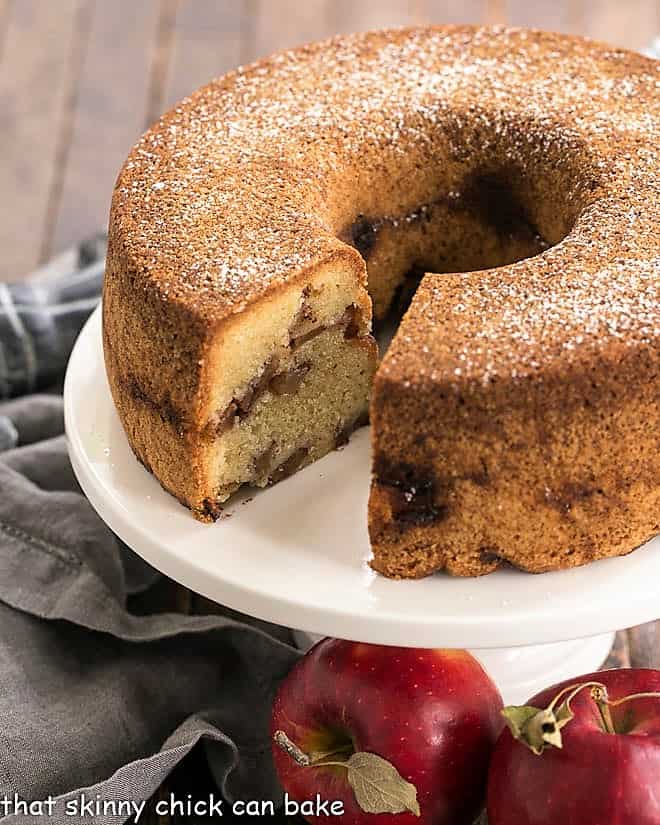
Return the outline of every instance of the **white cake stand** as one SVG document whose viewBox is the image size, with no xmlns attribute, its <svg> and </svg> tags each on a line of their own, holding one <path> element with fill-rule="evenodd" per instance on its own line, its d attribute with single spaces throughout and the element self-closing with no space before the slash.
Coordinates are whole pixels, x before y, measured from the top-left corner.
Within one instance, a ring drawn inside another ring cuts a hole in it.
<svg viewBox="0 0 660 825">
<path fill-rule="evenodd" d="M 660 540 L 656 539 L 629 556 L 563 572 L 533 575 L 507 569 L 479 579 L 455 579 L 441 573 L 419 581 L 389 581 L 370 570 L 366 517 L 369 474 L 369 434 L 366 428 L 355 434 L 350 444 L 270 489 L 238 496 L 215 526 L 203 525 L 163 490 L 133 457 L 114 409 L 105 376 L 101 346 L 100 311 L 96 311 L 81 334 L 70 359 L 65 388 L 65 416 L 71 459 L 80 484 L 99 514 L 124 541 L 152 565 L 193 591 L 244 613 L 312 633 L 390 645 L 470 648 L 483 662 L 509 702 L 518 702 L 554 681 L 597 669 L 607 657 L 615 630 L 659 618 Z"/>
</svg>

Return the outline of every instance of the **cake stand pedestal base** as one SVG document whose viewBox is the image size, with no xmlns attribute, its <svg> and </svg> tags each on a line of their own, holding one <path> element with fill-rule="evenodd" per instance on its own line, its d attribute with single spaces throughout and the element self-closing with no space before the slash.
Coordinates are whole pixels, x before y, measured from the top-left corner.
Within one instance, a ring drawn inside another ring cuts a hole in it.
<svg viewBox="0 0 660 825">
<path fill-rule="evenodd" d="M 588 638 L 540 645 L 485 649 L 474 649 L 470 651 L 481 663 L 498 686 L 505 704 L 523 704 L 532 696 L 555 683 L 596 671 L 602 666 L 611 651 L 616 634 L 612 632 Z M 323 636 L 296 630 L 295 635 L 298 645 L 305 651 Z"/>
<path fill-rule="evenodd" d="M 535 694 L 555 683 L 598 670 L 607 659 L 615 639 L 615 633 L 607 633 L 590 638 L 539 645 L 497 649 L 472 650 L 473 655 L 481 662 L 498 686 L 506 704 L 522 704 Z"/>
</svg>

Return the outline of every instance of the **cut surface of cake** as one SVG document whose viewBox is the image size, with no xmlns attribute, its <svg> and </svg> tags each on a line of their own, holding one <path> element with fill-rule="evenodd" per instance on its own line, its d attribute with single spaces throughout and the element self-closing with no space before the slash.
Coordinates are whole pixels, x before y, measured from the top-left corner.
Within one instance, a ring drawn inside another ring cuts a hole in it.
<svg viewBox="0 0 660 825">
<path fill-rule="evenodd" d="M 660 312 L 660 187 L 657 148 L 660 121 L 659 64 L 649 58 L 582 39 L 521 29 L 446 26 L 403 29 L 343 37 L 278 54 L 214 81 L 168 112 L 135 146 L 119 176 L 112 201 L 103 314 L 105 361 L 115 404 L 134 453 L 167 489 L 204 521 L 216 518 L 227 498 L 243 484 L 264 486 L 287 476 L 338 446 L 371 414 L 374 463 L 368 522 L 376 570 L 394 578 L 420 577 L 441 569 L 457 575 L 482 575 L 507 562 L 531 572 L 559 569 L 629 552 L 660 531 Z M 380 365 L 371 328 L 404 304 L 410 304 Z"/>
</svg>

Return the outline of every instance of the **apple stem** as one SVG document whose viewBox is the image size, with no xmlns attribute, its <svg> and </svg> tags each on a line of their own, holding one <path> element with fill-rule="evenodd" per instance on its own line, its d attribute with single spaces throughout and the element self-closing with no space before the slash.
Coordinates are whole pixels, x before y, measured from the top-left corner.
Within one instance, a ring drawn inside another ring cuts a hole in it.
<svg viewBox="0 0 660 825">
<path fill-rule="evenodd" d="M 354 751 L 353 745 L 349 744 L 343 747 L 330 751 L 315 753 L 312 755 L 307 754 L 288 737 L 281 729 L 274 733 L 273 738 L 274 742 L 291 758 L 301 767 L 324 767 L 335 766 L 346 767 L 345 761 L 335 761 L 330 758 L 344 754 L 352 754 Z"/>
<path fill-rule="evenodd" d="M 625 696 L 617 700 L 609 700 L 606 691 L 594 687 L 592 690 L 592 696 L 599 709 L 604 729 L 608 733 L 616 734 L 616 729 L 614 725 L 611 713 L 611 708 L 620 706 L 630 701 L 634 700 L 647 698 L 660 699 L 660 693 L 656 692 L 644 692 Z"/>
<path fill-rule="evenodd" d="M 274 733 L 273 738 L 274 742 L 291 758 L 300 766 L 305 767 L 310 766 L 312 762 L 311 758 L 296 745 L 281 729 Z"/>
<path fill-rule="evenodd" d="M 621 705 L 632 700 L 648 698 L 660 699 L 660 692 L 643 692 L 641 693 L 633 694 L 625 696 L 620 699 L 613 701 L 609 702 L 610 707 L 616 707 Z"/>
<path fill-rule="evenodd" d="M 329 751 L 316 753 L 315 751 L 312 755 L 310 765 L 312 766 L 316 766 L 322 763 L 322 761 L 331 757 L 340 756 L 344 754 L 351 755 L 356 751 L 351 743 L 345 746 Z"/>
<path fill-rule="evenodd" d="M 564 702 L 565 706 L 569 709 L 572 701 L 581 691 L 588 687 L 592 687 L 592 694 L 593 696 L 593 691 L 599 689 L 604 691 L 606 696 L 606 690 L 603 684 L 596 682 L 584 682 L 570 685 L 565 688 L 556 695 L 547 708 L 548 711 L 553 711 L 556 706 L 563 697 L 567 694 L 569 694 Z"/>
<path fill-rule="evenodd" d="M 341 761 L 331 760 L 323 760 L 319 761 L 314 761 L 310 763 L 308 767 L 340 767 L 348 770 L 348 761 L 346 760 Z"/>
<path fill-rule="evenodd" d="M 609 701 L 606 688 L 601 685 L 594 685 L 591 690 L 591 695 L 598 708 L 603 728 L 606 733 L 615 735 L 616 731 L 613 721 L 610 707 L 611 703 Z"/>
</svg>

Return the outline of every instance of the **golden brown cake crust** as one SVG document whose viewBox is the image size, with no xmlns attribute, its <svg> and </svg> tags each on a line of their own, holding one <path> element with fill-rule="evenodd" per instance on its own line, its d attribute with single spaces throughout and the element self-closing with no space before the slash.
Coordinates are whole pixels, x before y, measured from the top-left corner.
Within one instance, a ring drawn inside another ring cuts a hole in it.
<svg viewBox="0 0 660 825">
<path fill-rule="evenodd" d="M 419 213 L 437 208 L 462 219 L 477 239 L 466 258 L 472 268 L 517 257 L 514 234 L 505 223 L 481 230 L 483 221 L 468 197 L 475 181 L 498 187 L 503 176 L 540 240 L 537 257 L 475 274 L 426 276 L 377 376 L 372 411 L 376 462 L 369 521 L 377 569 L 394 576 L 424 575 L 443 566 L 460 575 L 487 572 L 505 558 L 528 569 L 549 569 L 628 551 L 657 530 L 658 345 L 660 218 L 657 142 L 660 123 L 659 64 L 645 57 L 578 38 L 507 28 L 427 27 L 343 37 L 279 54 L 214 81 L 168 112 L 136 145 L 119 176 L 113 198 L 104 310 L 106 365 L 115 401 L 134 451 L 167 488 L 203 516 L 212 494 L 200 432 L 208 413 L 211 340 L 254 308 L 331 260 L 365 278 L 365 266 L 345 235 L 360 215 L 380 220 L 383 238 L 401 219 L 423 234 Z M 430 475 L 422 507 L 413 496 L 412 518 L 399 518 L 412 498 L 402 467 L 404 457 Z M 369 273 L 376 314 L 383 314 L 396 286 L 374 268 Z M 444 261 L 460 258 L 463 237 L 449 229 Z M 383 274 L 394 255 L 384 240 L 373 256 L 381 255 Z M 516 538 L 525 519 L 537 519 L 534 537 Z M 538 528 L 550 531 L 545 547 L 539 547 Z M 522 504 L 502 518 L 499 514 L 522 496 Z"/>
</svg>

